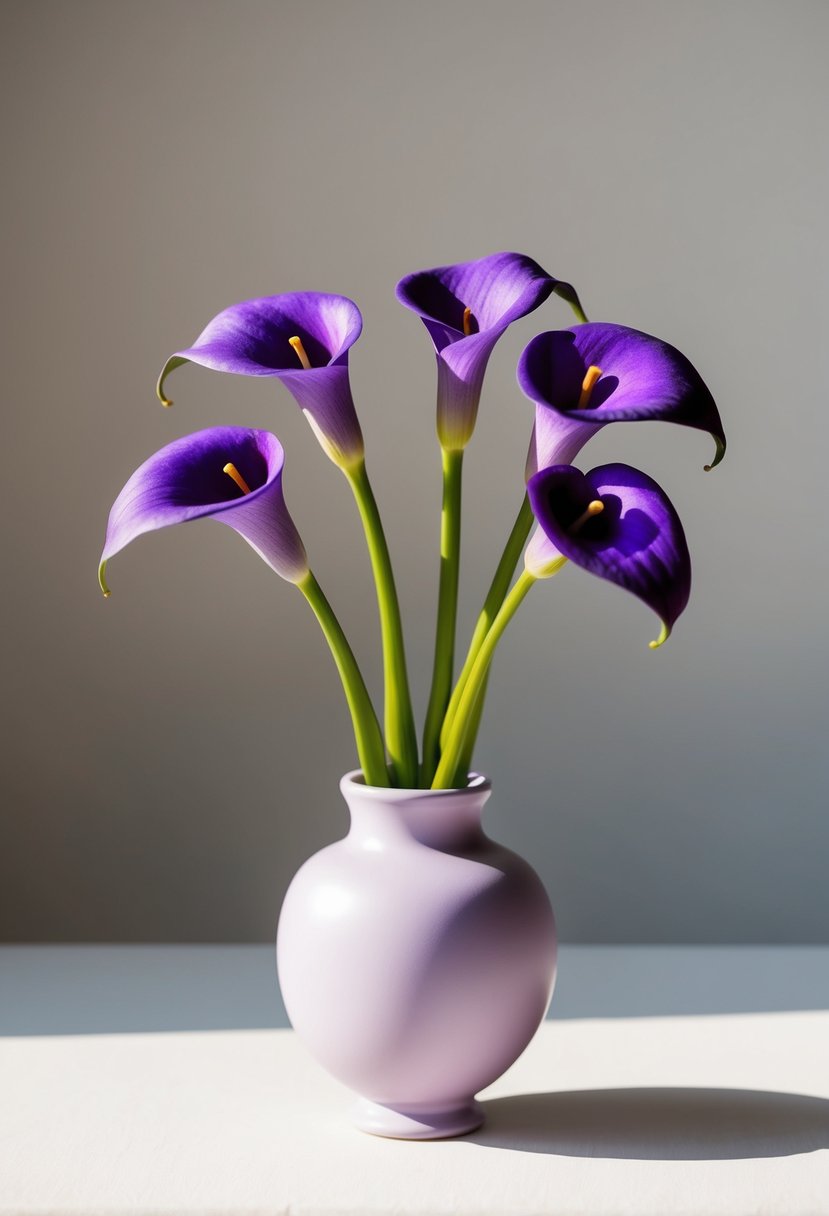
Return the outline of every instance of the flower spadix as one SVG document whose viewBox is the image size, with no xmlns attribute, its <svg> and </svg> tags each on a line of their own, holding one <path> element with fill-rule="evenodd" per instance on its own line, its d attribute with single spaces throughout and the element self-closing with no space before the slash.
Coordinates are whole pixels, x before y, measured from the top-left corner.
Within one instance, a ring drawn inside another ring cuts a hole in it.
<svg viewBox="0 0 829 1216">
<path fill-rule="evenodd" d="M 327 455 L 339 466 L 347 468 L 361 462 L 364 451 L 363 439 L 351 392 L 348 369 L 348 352 L 361 333 L 362 321 L 358 308 L 348 297 L 315 292 L 297 292 L 258 298 L 230 306 L 209 322 L 192 346 L 176 351 L 167 361 L 159 378 L 157 392 L 163 405 L 172 405 L 165 386 L 170 372 L 190 361 L 213 370 L 251 376 L 276 377 L 284 383 L 302 409 Z"/>
<path fill-rule="evenodd" d="M 396 288 L 397 299 L 420 316 L 434 344 L 438 367 L 437 430 L 440 441 L 445 450 L 462 450 L 473 434 L 486 365 L 496 343 L 512 322 L 536 309 L 554 291 L 579 306 L 573 287 L 552 277 L 529 257 L 505 251 L 472 261 L 416 272 L 401 279 Z"/>
<path fill-rule="evenodd" d="M 104 595 L 110 594 L 105 579 L 106 562 L 142 534 L 195 519 L 211 518 L 235 529 L 281 577 L 292 583 L 302 583 L 309 571 L 304 547 L 284 502 L 282 485 L 283 449 L 276 437 L 268 432 L 238 427 L 214 427 L 180 438 L 156 452 L 135 471 L 121 491 L 111 509 L 99 570 L 99 579 Z"/>
<path fill-rule="evenodd" d="M 525 567 L 535 577 L 548 577 L 568 559 L 593 574 L 625 588 L 649 605 L 663 621 L 660 637 L 649 645 L 654 648 L 664 642 L 688 602 L 691 580 L 691 566 L 686 540 L 678 514 L 660 486 L 644 473 L 624 464 L 607 464 L 585 474 L 570 465 L 551 466 L 534 475 L 528 483 L 529 498 L 539 526 L 530 541 L 525 554 Z"/>
<path fill-rule="evenodd" d="M 725 453 L 726 441 L 717 406 L 698 372 L 683 354 L 658 338 L 615 324 L 590 322 L 563 330 L 542 333 L 532 340 L 523 352 L 518 365 L 518 382 L 525 395 L 535 404 L 535 426 L 528 459 L 527 477 L 549 465 L 570 463 L 591 436 L 609 422 L 643 420 L 663 420 L 710 432 L 717 448 L 709 469 L 717 465 Z"/>
</svg>

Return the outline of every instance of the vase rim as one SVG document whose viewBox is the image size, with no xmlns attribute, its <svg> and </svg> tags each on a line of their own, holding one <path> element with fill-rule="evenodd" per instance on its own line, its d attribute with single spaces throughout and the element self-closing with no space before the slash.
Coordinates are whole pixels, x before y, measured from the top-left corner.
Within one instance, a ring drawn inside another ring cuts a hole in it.
<svg viewBox="0 0 829 1216">
<path fill-rule="evenodd" d="M 348 771 L 342 778 L 340 784 L 343 793 L 359 790 L 361 795 L 380 802 L 410 801 L 414 797 L 437 800 L 468 795 L 478 795 L 491 789 L 491 780 L 486 776 L 476 772 L 469 772 L 467 785 L 463 788 L 435 789 L 384 787 L 366 784 L 361 769 Z"/>
</svg>

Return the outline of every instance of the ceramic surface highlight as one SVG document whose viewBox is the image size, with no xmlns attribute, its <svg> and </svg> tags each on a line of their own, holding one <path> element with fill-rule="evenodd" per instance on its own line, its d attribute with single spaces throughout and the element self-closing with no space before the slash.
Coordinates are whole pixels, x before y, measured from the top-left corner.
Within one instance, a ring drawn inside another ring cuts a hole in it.
<svg viewBox="0 0 829 1216">
<path fill-rule="evenodd" d="M 311 857 L 296 874 L 284 900 L 277 937 L 277 962 L 284 1001 L 295 1030 L 320 1064 L 361 1097 L 355 1116 L 356 1125 L 373 1134 L 414 1139 L 438 1138 L 470 1132 L 483 1121 L 474 1095 L 497 1079 L 521 1054 L 545 1015 L 555 979 L 556 935 L 552 909 L 542 883 L 528 863 L 484 834 L 480 816 L 491 791 L 489 780 L 473 773 L 465 790 L 407 790 L 366 787 L 359 772 L 351 772 L 340 783 L 352 818 L 348 835 Z"/>
</svg>

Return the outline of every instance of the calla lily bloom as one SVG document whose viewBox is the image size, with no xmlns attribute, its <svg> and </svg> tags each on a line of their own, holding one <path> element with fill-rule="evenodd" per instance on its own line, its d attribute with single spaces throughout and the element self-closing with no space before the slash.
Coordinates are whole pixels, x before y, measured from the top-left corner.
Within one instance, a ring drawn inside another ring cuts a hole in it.
<svg viewBox="0 0 829 1216">
<path fill-rule="evenodd" d="M 658 484 L 645 474 L 625 464 L 607 464 L 585 474 L 569 465 L 547 467 L 532 477 L 528 485 L 529 498 L 539 526 L 530 541 L 525 556 L 525 567 L 534 578 L 545 577 L 559 568 L 565 558 L 596 575 L 627 589 L 648 604 L 661 618 L 663 625 L 659 640 L 650 643 L 652 649 L 664 642 L 688 602 L 691 580 L 691 564 L 684 532 L 676 510 Z"/>
<path fill-rule="evenodd" d="M 688 359 L 669 344 L 636 330 L 609 323 L 588 323 L 563 330 L 540 334 L 529 343 L 518 362 L 518 382 L 525 395 L 536 404 L 535 425 L 527 466 L 527 477 L 550 465 L 570 464 L 587 440 L 607 423 L 636 420 L 664 420 L 711 432 L 717 449 L 709 469 L 719 463 L 725 452 L 726 442 L 720 416 L 710 391 Z"/>
<path fill-rule="evenodd" d="M 662 631 L 651 647 L 662 645 L 688 601 L 691 577 L 690 561 L 682 525 L 674 508 L 658 484 L 644 474 L 624 464 L 609 464 L 584 474 L 570 465 L 551 466 L 534 475 L 528 483 L 528 497 L 539 525 L 526 549 L 524 570 L 503 600 L 470 663 L 466 677 L 456 686 L 457 702 L 432 783 L 432 788 L 451 788 L 464 781 L 476 737 L 491 661 L 501 636 L 535 582 L 555 575 L 569 560 L 635 594 L 655 610 L 662 619 Z"/>
<path fill-rule="evenodd" d="M 581 311 L 575 291 L 570 285 L 556 280 L 529 257 L 505 251 L 473 261 L 416 272 L 401 279 L 396 288 L 397 299 L 420 316 L 434 344 L 438 366 L 437 428 L 441 445 L 448 451 L 463 450 L 474 431 L 484 373 L 494 346 L 512 322 L 534 310 L 555 291 Z"/>
<path fill-rule="evenodd" d="M 99 571 L 99 580 L 105 595 L 110 594 L 105 579 L 106 562 L 143 533 L 196 519 L 209 518 L 228 525 L 238 532 L 282 579 L 299 584 L 310 573 L 304 547 L 285 504 L 282 487 L 283 449 L 276 437 L 265 431 L 234 427 L 215 427 L 177 439 L 151 456 L 128 480 L 111 509 Z"/>
<path fill-rule="evenodd" d="M 164 393 L 168 374 L 185 363 L 192 362 L 214 370 L 244 375 L 277 377 L 284 383 L 302 409 L 327 455 L 338 465 L 347 469 L 361 462 L 364 452 L 363 437 L 352 398 L 348 370 L 348 352 L 361 333 L 362 319 L 358 308 L 348 297 L 314 292 L 297 292 L 259 298 L 237 304 L 216 315 L 190 347 L 177 351 L 167 361 L 158 380 L 158 396 L 166 407 L 173 403 Z"/>
<path fill-rule="evenodd" d="M 416 739 L 409 693 L 400 615 L 389 554 L 365 466 L 364 443 L 351 392 L 348 370 L 348 352 L 361 333 L 362 319 L 358 308 L 348 297 L 312 292 L 299 292 L 254 299 L 229 307 L 212 320 L 191 347 L 173 353 L 163 368 L 157 390 L 163 405 L 172 404 L 165 394 L 165 381 L 170 372 L 188 361 L 219 371 L 245 375 L 277 377 L 285 384 L 302 409 L 326 454 L 346 474 L 358 503 L 367 537 L 380 605 L 385 677 L 386 722 L 389 750 L 395 767 L 411 785 L 416 769 Z"/>
<path fill-rule="evenodd" d="M 128 480 L 111 509 L 98 577 L 105 596 L 110 594 L 104 577 L 107 561 L 143 533 L 200 518 L 213 518 L 235 529 L 276 573 L 299 588 L 317 617 L 337 665 L 352 718 L 358 755 L 366 780 L 375 785 L 388 786 L 383 739 L 371 701 L 357 663 L 335 614 L 308 565 L 305 549 L 287 509 L 282 491 L 283 449 L 275 436 L 265 431 L 234 427 L 215 427 L 180 438 L 151 456 Z"/>
</svg>

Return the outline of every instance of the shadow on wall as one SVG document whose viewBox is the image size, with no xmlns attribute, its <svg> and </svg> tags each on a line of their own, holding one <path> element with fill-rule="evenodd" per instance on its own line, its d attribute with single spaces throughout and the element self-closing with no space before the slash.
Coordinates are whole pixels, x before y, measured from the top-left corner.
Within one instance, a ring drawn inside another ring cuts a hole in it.
<svg viewBox="0 0 829 1216">
<path fill-rule="evenodd" d="M 829 1100 L 798 1094 L 746 1090 L 691 1088 L 634 1088 L 527 1094 L 483 1101 L 486 1120 L 483 1128 L 463 1141 L 500 1149 L 574 1157 L 674 1161 L 719 1160 L 779 1157 L 829 1148 Z"/>
<path fill-rule="evenodd" d="M 289 1025 L 278 991 L 273 946 L 157 946 L 0 946 L 0 1033 L 7 1035 L 72 1034 L 275 1028 Z M 829 1009 L 829 947 L 564 946 L 560 952 L 558 981 L 549 1016 L 555 1019 L 696 1015 Z"/>
</svg>

